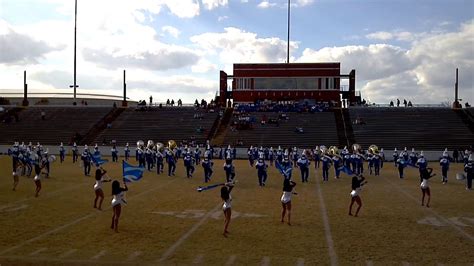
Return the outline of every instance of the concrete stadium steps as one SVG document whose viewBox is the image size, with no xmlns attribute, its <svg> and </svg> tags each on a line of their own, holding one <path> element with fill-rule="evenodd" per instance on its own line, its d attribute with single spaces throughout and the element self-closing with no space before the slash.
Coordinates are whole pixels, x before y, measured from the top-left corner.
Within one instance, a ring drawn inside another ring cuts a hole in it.
<svg viewBox="0 0 474 266">
<path fill-rule="evenodd" d="M 39 142 L 42 144 L 57 145 L 61 142 L 68 144 L 76 132 L 82 135 L 88 132 L 90 128 L 110 111 L 111 107 L 29 107 L 19 113 L 19 122 L 13 122 L 9 124 L 0 123 L 0 144 L 11 144 L 16 141 L 28 143 L 30 141 L 34 143 Z M 44 111 L 46 119 L 45 121 L 41 120 L 41 112 Z"/>
<path fill-rule="evenodd" d="M 193 107 L 164 107 L 160 109 L 156 108 L 149 111 L 136 111 L 132 109 L 128 109 L 121 113 L 112 123 L 112 128 L 103 130 L 95 139 L 95 143 L 101 143 L 105 139 L 108 143 L 112 140 L 116 140 L 118 145 L 124 145 L 128 142 L 132 147 L 137 140 L 145 141 L 150 140 L 157 142 L 165 142 L 172 139 L 178 142 L 184 140 L 189 140 L 193 135 L 197 143 L 205 143 L 208 132 L 218 115 L 218 111 L 210 114 L 203 109 L 196 109 Z M 203 115 L 203 119 L 194 119 L 194 113 L 199 113 Z M 198 126 L 204 130 L 201 133 L 197 132 Z"/>
<path fill-rule="evenodd" d="M 278 117 L 278 113 L 260 113 L 257 112 L 249 114 L 256 119 L 252 129 L 235 131 L 227 130 L 224 140 L 224 145 L 235 145 L 238 140 L 242 140 L 244 146 L 256 145 L 259 146 L 275 147 L 282 146 L 315 148 L 314 146 L 323 144 L 328 146 L 339 144 L 334 114 L 333 112 L 309 113 L 289 113 L 290 120 L 280 120 L 279 126 L 271 124 L 261 125 L 260 122 L 264 115 L 269 119 Z M 295 132 L 295 127 L 302 127 L 304 131 L 303 135 Z"/>
<path fill-rule="evenodd" d="M 441 150 L 445 148 L 452 149 L 456 148 L 467 147 L 474 143 L 474 135 L 453 110 L 446 108 L 353 108 L 349 110 L 353 122 L 358 117 L 362 118 L 366 123 L 365 125 L 353 125 L 354 134 L 356 142 L 366 148 L 372 144 L 376 144 L 380 148 L 387 150 L 392 150 L 396 147 L 399 149 L 406 147 L 410 150 L 413 146 L 416 150 Z"/>
</svg>

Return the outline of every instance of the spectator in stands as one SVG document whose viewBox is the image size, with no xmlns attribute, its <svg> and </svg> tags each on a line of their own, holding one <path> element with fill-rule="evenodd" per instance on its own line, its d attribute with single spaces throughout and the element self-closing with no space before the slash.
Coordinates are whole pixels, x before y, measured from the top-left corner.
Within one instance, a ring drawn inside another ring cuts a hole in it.
<svg viewBox="0 0 474 266">
<path fill-rule="evenodd" d="M 407 108 L 407 102 L 405 98 L 403 102 L 405 108 L 406 106 Z"/>
<path fill-rule="evenodd" d="M 86 107 L 88 105 L 87 101 L 85 101 L 84 104 Z"/>
<path fill-rule="evenodd" d="M 182 100 L 180 99 L 179 98 L 178 102 L 177 102 L 179 107 L 183 106 L 182 105 Z"/>
<path fill-rule="evenodd" d="M 113 103 L 113 108 L 117 108 L 116 102 Z"/>
<path fill-rule="evenodd" d="M 153 98 L 151 95 L 149 98 L 150 103 L 148 104 L 151 106 L 152 106 Z"/>
<path fill-rule="evenodd" d="M 465 104 L 465 108 L 467 108 L 471 107 L 469 103 L 467 101 Z"/>
<path fill-rule="evenodd" d="M 401 106 L 400 105 L 400 101 L 397 97 L 397 107 Z"/>
<path fill-rule="evenodd" d="M 296 127 L 295 130 L 296 133 L 300 134 L 304 133 L 304 131 L 302 127 Z"/>
<path fill-rule="evenodd" d="M 173 98 L 171 101 L 171 106 L 174 106 L 175 103 Z"/>
<path fill-rule="evenodd" d="M 408 102 L 408 107 L 412 107 L 413 106 L 411 101 Z"/>
<path fill-rule="evenodd" d="M 394 102 L 392 101 L 390 101 L 390 107 L 394 107 Z"/>
<path fill-rule="evenodd" d="M 197 99 L 196 99 L 194 103 L 194 106 L 197 107 L 199 106 L 199 103 Z"/>
<path fill-rule="evenodd" d="M 169 106 L 170 105 L 170 101 L 171 100 L 167 99 L 166 104 L 166 106 Z"/>
<path fill-rule="evenodd" d="M 45 112 L 43 111 L 41 111 L 41 120 L 45 120 L 46 119 Z"/>
</svg>

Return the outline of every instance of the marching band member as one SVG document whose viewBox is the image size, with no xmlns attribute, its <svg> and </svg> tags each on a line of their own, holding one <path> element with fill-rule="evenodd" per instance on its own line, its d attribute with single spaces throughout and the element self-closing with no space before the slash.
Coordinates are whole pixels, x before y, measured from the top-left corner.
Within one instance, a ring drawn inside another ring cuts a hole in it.
<svg viewBox="0 0 474 266">
<path fill-rule="evenodd" d="M 343 165 L 347 167 L 347 169 L 351 169 L 351 155 L 348 149 L 347 150 L 347 146 L 345 146 L 343 150 L 341 152 L 341 156 L 343 160 Z"/>
<path fill-rule="evenodd" d="M 399 172 L 399 178 L 402 179 L 404 178 L 404 168 L 406 167 L 407 163 L 407 161 L 405 161 L 404 156 L 399 156 L 396 162 L 397 167 Z"/>
<path fill-rule="evenodd" d="M 194 156 L 196 165 L 199 164 L 200 164 L 201 160 L 201 150 L 199 149 L 199 145 L 197 145 L 194 152 Z"/>
<path fill-rule="evenodd" d="M 42 187 L 41 184 L 41 170 L 46 166 L 42 163 L 44 162 L 41 158 L 41 157 L 37 155 L 35 158 L 35 174 L 34 181 L 36 186 L 35 193 L 35 197 L 38 197 Z"/>
<path fill-rule="evenodd" d="M 265 156 L 264 150 L 262 146 L 261 145 L 257 153 L 257 157 L 255 158 L 260 158 L 261 156 Z"/>
<path fill-rule="evenodd" d="M 254 157 L 253 148 L 251 145 L 250 148 L 249 148 L 247 153 L 248 155 L 248 160 L 251 167 L 255 166 L 254 165 Z"/>
<path fill-rule="evenodd" d="M 382 163 L 383 165 L 382 153 L 383 149 L 382 148 L 379 154 L 375 153 L 373 156 L 372 160 L 374 169 L 375 176 L 379 176 L 380 174 L 380 170 Z"/>
<path fill-rule="evenodd" d="M 422 193 L 422 197 L 421 206 L 424 206 L 425 193 L 428 197 L 426 207 L 428 207 L 429 209 L 431 195 L 430 194 L 430 189 L 428 181 L 433 175 L 431 175 L 431 171 L 426 171 L 426 167 L 424 171 L 420 173 L 421 177 L 421 182 L 420 186 Z"/>
<path fill-rule="evenodd" d="M 360 210 L 362 206 L 362 201 L 360 197 L 360 193 L 363 185 L 367 183 L 362 175 L 354 175 L 352 179 L 352 190 L 350 194 L 351 196 L 351 201 L 349 209 L 349 215 L 352 216 L 352 207 L 355 201 L 358 205 L 358 207 L 354 216 L 357 217 Z"/>
<path fill-rule="evenodd" d="M 124 188 L 121 187 L 119 181 L 116 180 L 112 182 L 112 192 L 113 198 L 111 202 L 113 209 L 113 215 L 112 220 L 111 229 L 114 229 L 117 234 L 118 232 L 118 224 L 121 213 L 121 205 L 127 203 L 124 199 L 124 192 L 129 190 L 125 182 L 124 183 Z"/>
<path fill-rule="evenodd" d="M 43 154 L 43 160 L 42 158 L 43 162 L 44 168 L 46 168 L 45 178 L 49 178 L 50 172 L 50 163 L 48 159 L 48 154 L 49 150 L 47 148 L 46 150 Z"/>
<path fill-rule="evenodd" d="M 16 191 L 16 188 L 19 182 L 19 178 L 18 174 L 16 170 L 16 166 L 17 162 L 13 162 L 13 173 L 12 171 L 13 179 L 13 189 L 11 190 Z"/>
<path fill-rule="evenodd" d="M 165 153 L 166 161 L 168 164 L 168 176 L 173 176 L 175 175 L 176 165 L 176 158 L 174 152 L 170 149 L 166 149 Z"/>
<path fill-rule="evenodd" d="M 442 183 L 445 184 L 447 183 L 448 179 L 448 173 L 450 161 L 449 163 L 449 157 L 448 153 L 447 148 L 446 148 L 442 155 L 442 158 L 440 159 L 440 163 L 442 170 Z"/>
<path fill-rule="evenodd" d="M 405 162 L 408 163 L 409 163 L 409 157 L 407 149 L 407 148 L 406 146 L 402 152 L 401 152 L 399 156 L 402 156 Z"/>
<path fill-rule="evenodd" d="M 354 158 L 355 163 L 356 167 L 356 171 L 355 172 L 359 175 L 363 174 L 363 170 L 364 160 L 363 156 L 358 152 L 356 151 Z"/>
<path fill-rule="evenodd" d="M 89 176 L 90 175 L 91 165 L 91 160 L 90 156 L 91 156 L 87 145 L 85 145 L 84 148 L 84 150 L 81 156 L 81 160 L 83 161 L 84 172 L 85 176 Z"/>
<path fill-rule="evenodd" d="M 231 159 L 233 158 L 232 154 L 232 150 L 231 145 L 227 145 L 229 146 L 226 148 L 224 155 L 226 156 L 223 158 L 231 158 Z"/>
<path fill-rule="evenodd" d="M 157 174 L 163 173 L 164 165 L 164 157 L 161 151 L 159 150 L 157 150 L 155 155 L 156 159 L 157 169 Z"/>
<path fill-rule="evenodd" d="M 394 165 L 397 166 L 397 161 L 399 157 L 399 155 L 397 151 L 397 148 L 395 148 L 392 156 L 393 156 Z"/>
<path fill-rule="evenodd" d="M 380 168 L 383 168 L 383 166 L 385 159 L 384 149 L 382 148 L 381 147 L 379 155 L 380 159 Z"/>
<path fill-rule="evenodd" d="M 59 151 L 60 159 L 60 163 L 62 163 L 64 161 L 65 157 L 65 149 L 62 142 L 60 144 Z"/>
<path fill-rule="evenodd" d="M 149 171 L 151 171 L 153 167 L 153 162 L 152 149 L 149 147 L 147 147 L 145 151 L 144 157 L 145 155 L 145 160 L 148 172 Z"/>
<path fill-rule="evenodd" d="M 340 170 L 342 165 L 342 161 L 340 156 L 337 154 L 333 154 L 332 161 L 334 167 L 335 173 L 335 179 L 339 179 L 340 177 Z"/>
<path fill-rule="evenodd" d="M 299 157 L 298 154 L 297 149 L 298 148 L 294 147 L 292 153 L 292 159 L 294 167 L 297 167 L 298 166 L 297 163 Z"/>
<path fill-rule="evenodd" d="M 292 163 L 291 163 L 288 149 L 285 149 L 283 156 L 283 159 L 281 165 L 284 171 L 284 175 L 285 179 L 291 179 L 292 173 Z"/>
<path fill-rule="evenodd" d="M 418 154 L 416 153 L 414 148 L 412 148 L 412 150 L 410 154 L 409 155 L 409 163 L 412 165 L 416 165 L 418 158 Z"/>
<path fill-rule="evenodd" d="M 275 159 L 275 155 L 274 152 L 273 147 L 270 147 L 270 148 L 268 156 L 270 162 L 270 166 L 273 166 L 273 163 Z"/>
<path fill-rule="evenodd" d="M 302 183 L 307 182 L 308 182 L 309 173 L 309 169 L 310 161 L 307 159 L 306 152 L 304 149 L 301 156 L 297 161 L 297 166 L 300 168 L 301 174 Z"/>
<path fill-rule="evenodd" d="M 325 151 L 322 151 L 321 162 L 322 160 L 322 175 L 323 181 L 328 181 L 329 171 L 329 169 L 331 165 L 332 160 L 328 155 L 327 156 Z"/>
<path fill-rule="evenodd" d="M 282 163 L 283 159 L 283 152 L 281 148 L 281 146 L 279 146 L 276 152 L 276 159 L 278 163 Z"/>
<path fill-rule="evenodd" d="M 113 162 L 117 162 L 118 160 L 118 151 L 116 147 L 116 143 L 115 145 L 114 143 L 111 149 L 112 160 Z"/>
<path fill-rule="evenodd" d="M 97 142 L 94 147 L 94 155 L 97 155 L 95 156 L 100 155 L 100 153 L 99 148 Z"/>
<path fill-rule="evenodd" d="M 205 183 L 209 182 L 211 178 L 213 171 L 212 169 L 213 163 L 209 158 L 210 157 L 205 157 L 201 165 L 203 165 L 202 166 L 204 170 Z"/>
<path fill-rule="evenodd" d="M 470 154 L 469 158 L 468 156 L 468 162 L 466 163 L 464 167 L 464 171 L 466 172 L 466 190 L 471 190 L 472 188 L 472 181 L 474 178 L 474 156 L 473 154 Z"/>
<path fill-rule="evenodd" d="M 263 187 L 265 184 L 267 177 L 267 170 L 268 166 L 265 162 L 263 153 L 262 153 L 257 161 L 256 166 L 258 176 L 259 186 Z"/>
<path fill-rule="evenodd" d="M 417 160 L 415 165 L 418 166 L 419 170 L 420 178 L 421 181 L 423 179 L 423 175 L 425 171 L 427 171 L 428 167 L 427 169 L 428 164 L 427 160 L 424 158 L 423 151 L 421 151 L 420 156 L 421 157 Z"/>
<path fill-rule="evenodd" d="M 369 175 L 372 175 L 373 170 L 374 166 L 374 160 L 373 162 L 374 157 L 374 153 L 373 155 L 370 151 L 367 154 L 367 158 L 369 171 Z"/>
<path fill-rule="evenodd" d="M 105 174 L 106 176 L 107 171 L 100 167 L 96 169 L 95 176 L 95 183 L 93 188 L 94 188 L 95 193 L 94 208 L 96 208 L 99 210 L 101 210 L 102 203 L 104 199 L 104 194 L 102 188 L 102 183 L 105 182 L 109 182 L 112 180 L 110 179 L 105 179 Z M 100 199 L 99 202 L 99 206 L 97 207 L 97 200 Z"/>
<path fill-rule="evenodd" d="M 194 173 L 195 169 L 193 161 L 193 157 L 191 154 L 191 153 L 190 149 L 187 149 L 187 151 L 184 155 L 183 161 L 186 169 L 186 173 L 188 178 L 191 178 L 193 173 Z"/>
<path fill-rule="evenodd" d="M 468 159 L 471 153 L 468 149 L 466 149 L 463 154 L 463 163 L 466 164 L 467 164 L 469 160 Z"/>
<path fill-rule="evenodd" d="M 285 214 L 287 213 L 288 215 L 288 225 L 291 225 L 291 197 L 294 192 L 292 191 L 296 184 L 295 182 L 290 180 L 291 179 L 284 179 L 283 184 L 283 193 L 281 199 L 282 206 L 281 223 L 284 223 Z"/>
<path fill-rule="evenodd" d="M 125 161 L 128 161 L 130 156 L 130 152 L 129 143 L 127 142 L 125 147 L 124 150 L 125 157 Z"/>
<path fill-rule="evenodd" d="M 316 146 L 313 152 L 313 158 L 315 165 L 315 169 L 318 169 L 320 165 L 321 156 L 320 154 L 320 150 L 318 146 Z"/>
<path fill-rule="evenodd" d="M 232 182 L 235 176 L 235 168 L 232 162 L 232 155 L 229 153 L 226 158 L 226 160 L 224 164 L 224 168 L 226 175 L 226 181 L 228 182 Z"/>
<path fill-rule="evenodd" d="M 72 155 L 73 163 L 75 163 L 78 159 L 78 150 L 76 142 L 73 143 L 72 151 Z"/>
<path fill-rule="evenodd" d="M 139 163 L 139 167 L 141 167 L 145 168 L 145 153 L 144 149 L 143 144 L 139 143 L 141 144 L 137 146 L 136 155 L 136 157 Z"/>
<path fill-rule="evenodd" d="M 229 232 L 228 227 L 230 223 L 231 217 L 231 209 L 232 197 L 230 193 L 234 187 L 233 183 L 227 182 L 221 189 L 221 198 L 223 202 L 223 209 L 225 222 L 224 225 L 224 230 L 223 234 L 226 238 Z M 206 158 L 205 160 L 210 160 Z"/>
</svg>

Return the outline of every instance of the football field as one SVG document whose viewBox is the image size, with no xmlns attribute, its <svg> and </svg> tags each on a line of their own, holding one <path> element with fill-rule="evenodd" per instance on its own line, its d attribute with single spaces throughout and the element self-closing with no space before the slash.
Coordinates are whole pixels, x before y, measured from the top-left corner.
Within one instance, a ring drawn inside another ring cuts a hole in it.
<svg viewBox="0 0 474 266">
<path fill-rule="evenodd" d="M 407 167 L 404 180 L 400 180 L 394 164 L 386 162 L 378 177 L 365 174 L 368 181 L 361 194 L 363 206 L 358 217 L 348 216 L 352 178 L 342 173 L 337 181 L 331 168 L 329 182 L 321 182 L 321 170 L 311 166 L 309 183 L 301 183 L 299 169 L 293 169 L 293 178 L 297 183 L 296 190 L 299 194 L 292 197 L 292 226 L 280 222 L 281 209 L 282 177 L 274 167 L 269 167 L 269 177 L 265 187 L 258 187 L 257 172 L 244 160 L 235 160 L 237 184 L 232 192 L 232 218 L 227 239 L 222 235 L 223 227 L 222 203 L 219 188 L 198 193 L 195 189 L 204 183 L 203 169 L 198 165 L 192 179 L 186 178 L 182 159 L 178 161 L 176 175 L 169 178 L 165 164 L 165 173 L 147 172 L 139 182 L 130 184 L 126 197 L 128 204 L 122 208 L 118 234 L 109 228 L 112 216 L 110 183 L 105 183 L 103 212 L 93 208 L 94 192 L 94 177 L 85 177 L 78 163 L 72 164 L 70 156 L 62 164 L 57 161 L 52 164 L 51 177 L 42 179 L 43 188 L 38 198 L 34 197 L 34 178 L 21 177 L 16 191 L 12 191 L 11 158 L 0 155 L 0 265 L 93 265 L 104 264 L 117 265 L 126 264 L 145 265 L 291 265 L 474 265 L 474 191 L 466 191 L 464 181 L 455 180 L 455 173 L 462 172 L 463 164 L 451 164 L 448 184 L 442 185 L 439 166 L 434 162 L 430 163 L 437 175 L 431 179 L 431 208 L 421 207 L 421 194 L 417 169 Z M 122 163 L 107 162 L 104 166 L 111 178 L 122 180 Z M 224 182 L 223 161 L 216 159 L 211 184 Z"/>
</svg>

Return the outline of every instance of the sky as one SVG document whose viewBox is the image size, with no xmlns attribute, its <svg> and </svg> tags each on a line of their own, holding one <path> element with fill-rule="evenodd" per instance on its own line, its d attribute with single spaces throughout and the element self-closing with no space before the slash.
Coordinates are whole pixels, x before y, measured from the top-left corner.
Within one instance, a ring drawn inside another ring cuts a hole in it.
<svg viewBox="0 0 474 266">
<path fill-rule="evenodd" d="M 213 99 L 219 88 L 219 69 L 231 74 L 233 63 L 281 63 L 286 61 L 287 33 L 287 0 L 78 0 L 77 43 L 77 73 L 78 93 L 93 93 L 122 95 L 123 70 L 127 69 L 127 96 L 134 100 L 147 99 L 150 95 L 158 102 L 180 98 L 186 103 L 192 103 L 196 99 Z M 341 62 L 341 72 L 346 75 L 352 69 L 356 69 L 356 88 L 368 102 L 385 104 L 398 98 L 410 100 L 414 103 L 433 104 L 452 102 L 454 98 L 455 68 L 459 68 L 459 95 L 463 102 L 474 103 L 474 0 L 291 0 L 290 62 Z M 69 87 L 73 82 L 74 0 L 0 0 L 0 92 L 23 92 L 23 71 L 27 70 L 29 92 L 73 92 Z"/>
</svg>

